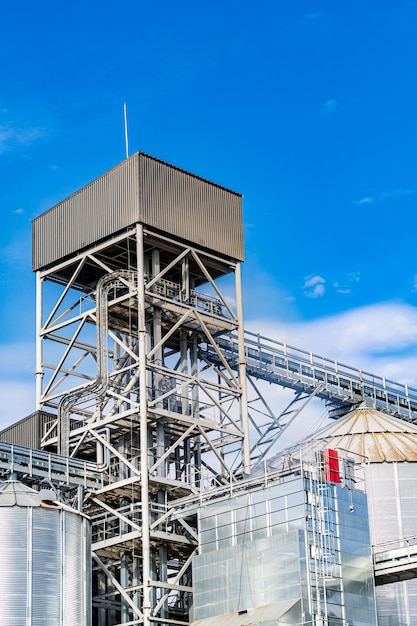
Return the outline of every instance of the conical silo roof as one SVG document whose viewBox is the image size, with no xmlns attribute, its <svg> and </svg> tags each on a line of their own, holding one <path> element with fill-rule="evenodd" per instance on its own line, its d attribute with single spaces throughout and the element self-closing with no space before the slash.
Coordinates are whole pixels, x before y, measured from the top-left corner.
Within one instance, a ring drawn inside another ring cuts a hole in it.
<svg viewBox="0 0 417 626">
<path fill-rule="evenodd" d="M 17 480 L 9 480 L 0 483 L 0 507 L 11 506 L 34 507 L 42 506 L 43 501 L 48 501 L 55 500 L 56 494 L 51 490 L 45 490 L 37 491 Z"/>
<path fill-rule="evenodd" d="M 328 447 L 346 451 L 366 458 L 371 463 L 406 461 L 413 462 L 417 461 L 417 426 L 406 421 L 390 416 L 368 406 L 360 406 L 317 433 L 309 440 L 325 442 Z"/>
</svg>

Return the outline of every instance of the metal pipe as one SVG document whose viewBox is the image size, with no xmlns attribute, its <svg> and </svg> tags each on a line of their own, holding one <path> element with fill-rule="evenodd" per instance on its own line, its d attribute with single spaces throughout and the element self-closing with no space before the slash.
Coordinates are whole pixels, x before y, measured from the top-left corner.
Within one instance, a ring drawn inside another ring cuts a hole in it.
<svg viewBox="0 0 417 626">
<path fill-rule="evenodd" d="M 70 415 L 71 409 L 81 400 L 85 401 L 89 398 L 98 399 L 104 396 L 108 386 L 108 320 L 107 301 L 109 290 L 120 282 L 125 285 L 131 286 L 134 281 L 134 273 L 130 271 L 116 271 L 99 279 L 96 289 L 96 332 L 97 354 L 97 378 L 84 387 L 64 395 L 59 404 L 58 411 L 58 432 L 59 454 L 69 457 Z"/>
<path fill-rule="evenodd" d="M 199 386 L 195 380 L 198 376 L 199 372 L 198 367 L 198 336 L 196 331 L 194 331 L 190 343 L 190 370 L 193 381 L 191 389 L 191 415 L 197 421 L 200 417 L 199 394 Z M 201 482 L 201 444 L 200 437 L 198 436 L 194 438 L 193 447 L 193 460 L 195 468 L 195 485 L 200 488 Z M 189 284 L 191 290 L 194 291 L 195 287 L 195 281 L 193 277 L 188 276 Z"/>
<path fill-rule="evenodd" d="M 39 270 L 36 274 L 36 368 L 35 372 L 36 380 L 36 410 L 39 411 L 42 409 L 42 382 L 44 373 L 42 367 L 42 330 L 42 279 Z"/>
<path fill-rule="evenodd" d="M 245 343 L 244 336 L 243 313 L 242 286 L 241 275 L 241 264 L 237 263 L 235 271 L 236 307 L 238 323 L 237 331 L 238 333 L 238 352 L 239 374 L 239 381 L 241 389 L 241 395 L 240 406 L 243 435 L 243 447 L 242 451 L 243 463 L 243 469 L 245 474 L 250 474 L 251 469 L 250 462 L 249 418 L 248 414 L 247 397 L 246 374 Z"/>
<path fill-rule="evenodd" d="M 142 522 L 142 566 L 143 600 L 142 610 L 143 614 L 143 626 L 150 626 L 151 605 L 150 556 L 150 533 L 149 510 L 149 486 L 147 445 L 148 427 L 147 415 L 146 354 L 146 340 L 147 336 L 145 314 L 145 296 L 144 255 L 143 224 L 136 224 L 136 233 L 137 270 L 138 308 L 138 332 L 139 354 L 139 372 L 140 376 L 139 383 L 140 395 L 139 402 L 140 436 L 141 480 Z"/>
</svg>

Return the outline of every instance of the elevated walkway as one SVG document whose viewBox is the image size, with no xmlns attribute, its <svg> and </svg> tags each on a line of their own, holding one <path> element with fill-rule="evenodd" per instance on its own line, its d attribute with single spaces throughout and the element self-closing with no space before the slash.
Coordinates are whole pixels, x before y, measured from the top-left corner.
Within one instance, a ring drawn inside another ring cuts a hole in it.
<svg viewBox="0 0 417 626">
<path fill-rule="evenodd" d="M 412 388 L 329 359 L 245 330 L 245 355 L 248 375 L 301 392 L 316 393 L 317 397 L 324 399 L 331 409 L 330 416 L 336 417 L 367 398 L 372 399 L 376 409 L 413 422 L 417 420 L 417 389 Z M 235 334 L 220 336 L 217 341 L 223 355 L 234 369 L 238 369 L 238 340 Z M 220 358 L 209 345 L 200 348 L 200 354 L 208 361 L 221 367 Z"/>
<path fill-rule="evenodd" d="M 47 452 L 6 443 L 0 441 L 0 479 L 8 479 L 12 473 L 18 474 L 19 479 L 23 479 L 27 482 L 37 482 L 41 480 L 47 481 L 55 485 L 60 485 L 72 488 L 80 486 L 95 490 L 101 487 L 103 478 L 96 464 L 77 459 L 73 459 Z"/>
<path fill-rule="evenodd" d="M 373 558 L 374 564 L 375 584 L 378 585 L 416 578 L 417 576 L 417 535 L 409 538 L 377 545 L 373 547 Z"/>
</svg>

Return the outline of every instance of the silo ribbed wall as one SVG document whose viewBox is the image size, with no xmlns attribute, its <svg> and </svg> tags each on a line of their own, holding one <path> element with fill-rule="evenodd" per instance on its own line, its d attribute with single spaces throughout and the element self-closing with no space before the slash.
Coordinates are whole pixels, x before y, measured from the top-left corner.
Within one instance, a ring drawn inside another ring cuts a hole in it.
<svg viewBox="0 0 417 626">
<path fill-rule="evenodd" d="M 417 535 L 417 483 L 416 479 L 417 463 L 403 461 L 388 463 L 371 463 L 368 469 L 367 490 L 372 542 L 376 544 L 392 541 Z M 393 626 L 395 621 L 396 626 L 401 624 L 408 625 L 417 624 L 417 579 L 386 584 L 376 588 L 376 595 L 379 626 Z"/>
<path fill-rule="evenodd" d="M 91 626 L 90 614 L 90 531 L 88 519 L 74 511 L 55 506 L 0 506 L 0 542 L 2 590 L 0 596 L 0 626 L 11 626 Z"/>
</svg>

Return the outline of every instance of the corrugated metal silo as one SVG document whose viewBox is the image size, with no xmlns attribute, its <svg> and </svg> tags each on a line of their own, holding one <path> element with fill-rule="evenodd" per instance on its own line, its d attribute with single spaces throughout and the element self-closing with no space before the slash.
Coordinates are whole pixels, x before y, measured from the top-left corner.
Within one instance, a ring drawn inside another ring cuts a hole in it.
<svg viewBox="0 0 417 626">
<path fill-rule="evenodd" d="M 369 463 L 366 474 L 370 530 L 372 543 L 377 544 L 409 538 L 417 535 L 417 427 L 405 421 L 387 415 L 365 405 L 352 411 L 344 417 L 315 435 L 313 439 L 326 441 L 329 446 L 367 459 Z M 376 597 L 379 626 L 411 626 L 417 623 L 417 579 L 396 582 L 376 587 Z"/>
<path fill-rule="evenodd" d="M 90 576 L 90 525 L 87 517 L 69 508 L 52 502 L 54 492 L 47 490 L 38 492 L 15 480 L 0 483 L 0 550 L 2 565 L 2 590 L 0 596 L 0 624 L 10 626 L 87 626 L 91 625 Z"/>
</svg>

